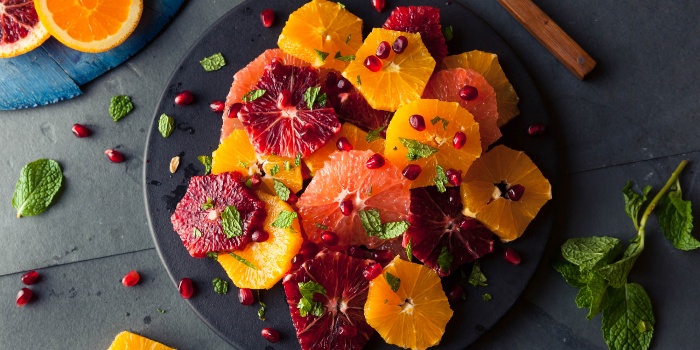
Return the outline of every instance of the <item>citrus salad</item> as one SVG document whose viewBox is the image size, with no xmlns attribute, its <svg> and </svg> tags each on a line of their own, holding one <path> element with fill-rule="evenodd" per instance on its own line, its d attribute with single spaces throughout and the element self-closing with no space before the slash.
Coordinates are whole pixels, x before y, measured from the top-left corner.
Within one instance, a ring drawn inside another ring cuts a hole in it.
<svg viewBox="0 0 700 350">
<path fill-rule="evenodd" d="M 375 331 L 388 343 L 411 349 L 424 349 L 438 344 L 453 313 L 440 279 L 493 251 L 496 239 L 506 242 L 519 238 L 543 205 L 551 198 L 551 185 L 525 153 L 494 144 L 501 136 L 500 127 L 517 115 L 518 96 L 506 78 L 495 54 L 474 51 L 448 56 L 438 8 L 426 6 L 396 7 L 381 28 L 374 28 L 363 41 L 362 20 L 334 1 L 312 0 L 290 15 L 274 48 L 264 52 L 235 75 L 225 103 L 220 143 L 212 155 L 211 174 L 191 177 L 187 191 L 171 217 L 173 227 L 192 258 L 214 256 L 241 292 L 241 302 L 252 300 L 251 289 L 269 289 L 282 282 L 301 349 L 361 349 Z M 280 338 L 276 331 L 265 327 L 261 333 L 270 341 Z"/>
</svg>

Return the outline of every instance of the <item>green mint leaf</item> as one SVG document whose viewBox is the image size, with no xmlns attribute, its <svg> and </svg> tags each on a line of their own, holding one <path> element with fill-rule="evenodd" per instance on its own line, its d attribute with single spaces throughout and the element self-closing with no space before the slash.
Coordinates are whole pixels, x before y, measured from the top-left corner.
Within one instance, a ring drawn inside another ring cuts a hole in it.
<svg viewBox="0 0 700 350">
<path fill-rule="evenodd" d="M 319 229 L 324 230 L 328 230 L 328 226 L 321 224 L 317 222 L 315 222 L 315 226 Z"/>
<path fill-rule="evenodd" d="M 211 173 L 212 165 L 212 157 L 210 156 L 206 156 L 202 155 L 204 156 L 198 156 L 197 159 L 205 166 L 205 170 L 204 175 L 208 175 Z"/>
<path fill-rule="evenodd" d="M 204 210 L 208 210 L 213 208 L 214 206 L 213 201 L 212 199 L 207 197 L 207 201 L 201 205 L 201 209 Z"/>
<path fill-rule="evenodd" d="M 309 87 L 303 94 L 303 99 L 306 103 L 308 109 L 311 110 L 313 109 L 313 106 L 317 99 L 320 92 L 320 86 L 316 86 L 318 87 Z"/>
<path fill-rule="evenodd" d="M 207 254 L 207 258 L 213 259 L 213 260 L 217 261 L 218 259 L 218 253 L 216 252 L 210 252 L 208 253 Z"/>
<path fill-rule="evenodd" d="M 584 269 L 589 269 L 609 263 L 614 257 L 618 255 L 621 250 L 621 244 L 619 239 L 610 237 L 588 237 L 586 238 L 575 238 L 567 240 L 561 247 L 563 257 L 568 261 Z"/>
<path fill-rule="evenodd" d="M 361 79 L 360 75 L 357 75 L 356 79 L 357 85 L 362 85 Z"/>
<path fill-rule="evenodd" d="M 350 62 L 354 60 L 355 59 L 355 55 L 342 56 L 340 52 L 339 51 L 335 54 L 334 58 L 337 60 L 339 60 L 345 62 Z"/>
<path fill-rule="evenodd" d="M 291 227 L 292 225 L 293 220 L 297 218 L 298 216 L 296 212 L 292 211 L 282 210 L 284 211 L 281 211 L 276 219 L 272 224 L 273 227 L 285 229 Z"/>
<path fill-rule="evenodd" d="M 156 311 L 162 314 L 164 314 L 168 311 L 163 309 L 158 308 L 157 307 Z"/>
<path fill-rule="evenodd" d="M 414 161 L 421 158 L 426 158 L 436 153 L 438 149 L 434 147 L 421 143 L 415 140 L 398 137 L 401 144 L 409 150 L 406 156 L 410 161 Z"/>
<path fill-rule="evenodd" d="M 289 161 L 284 161 L 284 165 L 285 171 L 290 171 L 291 169 L 291 165 Z"/>
<path fill-rule="evenodd" d="M 252 189 L 253 185 L 252 183 L 252 179 L 250 178 L 248 178 L 245 182 L 244 184 L 247 188 Z"/>
<path fill-rule="evenodd" d="M 385 275 L 385 279 L 393 292 L 397 292 L 400 287 L 400 278 L 388 272 L 387 272 L 383 275 Z"/>
<path fill-rule="evenodd" d="M 301 165 L 301 154 L 297 154 L 295 157 L 294 164 L 294 166 L 298 166 L 297 167 Z"/>
<path fill-rule="evenodd" d="M 325 61 L 325 60 L 329 54 L 330 53 L 325 52 L 315 49 L 314 50 L 320 59 L 321 61 Z"/>
<path fill-rule="evenodd" d="M 482 295 L 482 299 L 485 301 L 490 301 L 492 300 L 492 296 L 488 293 L 486 293 Z"/>
<path fill-rule="evenodd" d="M 303 298 L 312 300 L 315 293 L 318 293 L 324 295 L 327 293 L 324 287 L 317 283 L 312 281 L 298 283 L 299 291 Z"/>
<path fill-rule="evenodd" d="M 266 320 L 265 315 L 266 308 L 266 304 L 262 302 L 259 302 L 260 306 L 260 308 L 257 313 L 259 318 L 261 321 L 265 321 Z"/>
<path fill-rule="evenodd" d="M 438 192 L 442 193 L 446 192 L 446 184 L 449 183 L 444 170 L 440 165 L 436 165 L 436 177 L 434 180 L 434 182 L 437 188 Z"/>
<path fill-rule="evenodd" d="M 374 130 L 370 130 L 367 135 L 366 137 L 366 141 L 369 143 L 370 143 L 380 138 L 380 134 L 385 128 L 386 130 L 386 126 L 382 126 L 381 128 Z"/>
<path fill-rule="evenodd" d="M 592 277 L 592 273 L 590 271 L 586 272 L 581 271 L 580 267 L 568 262 L 561 262 L 557 261 L 553 263 L 553 268 L 562 275 L 567 283 L 573 287 L 580 288 L 585 287 L 588 283 Z"/>
<path fill-rule="evenodd" d="M 437 116 L 430 120 L 430 121 L 432 125 L 434 125 L 439 122 L 441 121 L 442 123 L 443 128 L 445 131 L 449 123 L 449 121 L 445 119 L 438 116 Z"/>
<path fill-rule="evenodd" d="M 319 317 L 323 316 L 324 312 L 324 310 L 323 305 L 319 302 L 315 302 L 313 305 L 313 306 L 310 313 L 314 316 Z"/>
<path fill-rule="evenodd" d="M 281 182 L 275 179 L 274 182 L 274 189 L 278 197 L 279 198 L 283 201 L 287 201 L 288 200 L 291 193 L 291 191 Z"/>
<path fill-rule="evenodd" d="M 591 319 L 600 312 L 605 304 L 606 293 L 608 285 L 603 278 L 597 275 L 594 275 L 590 282 L 585 286 L 581 288 L 576 298 L 576 303 L 579 308 L 586 308 L 590 309 L 586 319 Z"/>
<path fill-rule="evenodd" d="M 227 238 L 232 239 L 230 238 L 241 236 L 243 232 L 240 220 L 240 214 L 237 209 L 233 206 L 227 206 L 221 214 L 222 224 L 223 231 Z"/>
<path fill-rule="evenodd" d="M 693 225 L 692 220 L 693 220 L 691 202 L 683 200 L 680 185 L 677 181 L 661 199 L 656 207 L 657 211 L 656 213 L 661 227 L 665 237 L 678 249 L 686 251 L 692 250 L 700 248 L 700 242 L 692 234 Z"/>
<path fill-rule="evenodd" d="M 12 205 L 17 211 L 17 218 L 24 216 L 32 216 L 40 214 L 46 210 L 52 203 L 53 198 L 60 189 L 63 179 L 63 175 L 60 166 L 56 161 L 48 159 L 39 159 L 25 165 L 21 170 L 12 199 Z"/>
<path fill-rule="evenodd" d="M 409 262 L 412 262 L 413 257 L 412 252 L 412 238 L 410 238 L 408 243 L 406 246 L 406 252 L 407 258 Z"/>
<path fill-rule="evenodd" d="M 345 42 L 347 45 L 351 39 L 351 34 L 349 34 L 346 39 Z"/>
<path fill-rule="evenodd" d="M 488 286 L 487 282 L 487 278 L 480 268 L 480 264 L 478 260 L 476 260 L 473 265 L 471 273 L 468 280 L 469 284 L 470 284 L 476 287 L 480 286 L 483 287 Z"/>
<path fill-rule="evenodd" d="M 627 277 L 637 259 L 638 255 L 622 258 L 621 260 L 613 264 L 607 265 L 599 269 L 598 273 L 609 282 L 609 284 L 615 288 L 620 288 L 627 283 Z"/>
<path fill-rule="evenodd" d="M 243 168 L 247 168 L 248 167 L 248 163 L 247 162 L 239 161 L 237 164 L 237 166 L 239 166 Z"/>
<path fill-rule="evenodd" d="M 213 55 L 200 60 L 200 64 L 201 64 L 205 71 L 209 72 L 218 70 L 225 66 L 226 62 L 224 58 L 221 53 L 217 53 Z"/>
<path fill-rule="evenodd" d="M 410 224 L 406 221 L 399 221 L 395 222 L 389 222 L 382 225 L 382 233 L 378 237 L 381 239 L 390 239 L 398 237 L 402 235 L 408 228 Z"/>
<path fill-rule="evenodd" d="M 219 294 L 223 295 L 227 293 L 228 291 L 228 281 L 223 280 L 219 278 L 214 278 L 212 282 L 214 287 L 214 291 Z"/>
<path fill-rule="evenodd" d="M 202 234 L 200 230 L 195 227 L 193 229 L 193 237 L 199 238 L 202 237 Z"/>
<path fill-rule="evenodd" d="M 618 289 L 611 289 L 608 295 L 609 299 L 607 303 L 607 307 L 603 310 L 602 325 L 603 336 L 608 347 L 612 350 L 640 350 L 649 348 L 653 333 L 653 327 L 655 322 L 651 302 L 648 295 L 640 285 L 633 283 L 629 283 Z"/>
<path fill-rule="evenodd" d="M 438 264 L 441 270 L 445 272 L 449 272 L 452 266 L 453 258 L 452 254 L 448 251 L 446 246 L 443 246 L 441 250 L 440 254 L 438 257 Z"/>
<path fill-rule="evenodd" d="M 267 90 L 261 89 L 255 89 L 257 90 L 252 90 L 248 92 L 242 97 L 242 101 L 246 103 L 252 102 L 265 95 L 266 91 Z"/>
<path fill-rule="evenodd" d="M 452 39 L 453 41 L 454 34 L 454 30 L 452 26 L 445 26 L 447 27 L 443 28 L 443 33 L 445 40 L 446 43 L 451 41 Z"/>
<path fill-rule="evenodd" d="M 118 121 L 130 113 L 134 108 L 133 104 L 129 96 L 121 95 L 111 97 L 109 109 L 109 113 L 114 122 Z"/>
<path fill-rule="evenodd" d="M 234 253 L 230 252 L 228 254 L 243 264 L 255 270 L 259 270 L 257 266 L 256 266 L 252 263 L 244 258 Z"/>
<path fill-rule="evenodd" d="M 629 180 L 626 185 L 622 190 L 625 202 L 625 211 L 627 214 L 633 221 L 636 230 L 639 228 L 639 213 L 643 204 L 647 201 L 647 196 L 651 189 L 651 185 L 644 188 L 642 194 L 639 194 L 632 189 L 633 183 Z"/>
<path fill-rule="evenodd" d="M 383 231 L 379 212 L 375 209 L 369 209 L 367 210 L 360 210 L 359 213 L 360 219 L 365 231 L 369 237 L 379 236 L 382 235 Z"/>
<path fill-rule="evenodd" d="M 159 119 L 158 128 L 158 129 L 160 133 L 164 138 L 168 138 L 171 135 L 175 128 L 175 122 L 174 118 L 166 115 L 167 114 L 162 114 Z"/>
<path fill-rule="evenodd" d="M 271 168 L 270 169 L 270 174 L 271 176 L 275 176 L 280 170 L 280 168 L 278 164 L 276 164 Z"/>
<path fill-rule="evenodd" d="M 297 305 L 297 309 L 298 308 L 302 317 L 306 317 L 310 313 L 311 315 L 319 317 L 323 315 L 323 307 L 321 303 L 313 301 L 314 294 L 317 293 L 324 295 L 326 294 L 326 290 L 321 285 L 317 283 L 312 281 L 306 282 L 299 282 L 298 284 L 300 293 L 302 297 Z"/>
<path fill-rule="evenodd" d="M 345 5 L 339 2 L 337 3 L 341 9 L 345 9 L 346 8 Z"/>
</svg>

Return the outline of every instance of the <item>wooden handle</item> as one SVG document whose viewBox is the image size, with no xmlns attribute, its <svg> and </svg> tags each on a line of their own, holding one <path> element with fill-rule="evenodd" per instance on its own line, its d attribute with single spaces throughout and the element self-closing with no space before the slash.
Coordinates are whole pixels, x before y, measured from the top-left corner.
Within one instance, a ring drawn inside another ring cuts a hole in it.
<svg viewBox="0 0 700 350">
<path fill-rule="evenodd" d="M 514 17 L 543 45 L 563 64 L 575 75 L 581 80 L 596 66 L 596 61 L 591 57 L 548 16 L 530 0 L 498 0 L 501 5 Z"/>
</svg>

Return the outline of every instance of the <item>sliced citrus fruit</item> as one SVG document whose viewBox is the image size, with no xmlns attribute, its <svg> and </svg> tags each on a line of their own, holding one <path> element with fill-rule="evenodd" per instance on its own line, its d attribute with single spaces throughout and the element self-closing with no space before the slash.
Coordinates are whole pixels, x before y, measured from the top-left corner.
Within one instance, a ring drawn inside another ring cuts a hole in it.
<svg viewBox="0 0 700 350">
<path fill-rule="evenodd" d="M 376 130 L 387 126 L 393 114 L 392 112 L 378 110 L 371 107 L 359 91 L 354 90 L 350 92 L 338 94 L 338 100 L 336 110 L 340 118 L 357 126 L 365 130 Z"/>
<path fill-rule="evenodd" d="M 283 51 L 311 64 L 315 67 L 331 68 L 340 71 L 344 69 L 362 43 L 362 20 L 348 11 L 341 5 L 335 2 L 323 0 L 313 0 L 292 13 L 286 23 L 278 40 L 278 45 Z"/>
<path fill-rule="evenodd" d="M 244 175 L 249 176 L 259 172 L 256 153 L 248 138 L 248 136 L 245 130 L 235 130 L 226 138 L 212 154 L 212 169 L 211 173 L 216 175 L 228 172 L 239 172 Z"/>
<path fill-rule="evenodd" d="M 482 150 L 487 150 L 489 146 L 501 137 L 501 132 L 497 123 L 498 118 L 497 103 L 497 97 L 494 90 L 484 78 L 480 74 L 473 70 L 469 69 L 456 68 L 443 70 L 434 73 L 427 85 L 422 98 L 431 99 L 438 99 L 442 101 L 456 102 L 471 113 L 479 124 L 481 140 Z M 460 97 L 460 92 L 464 89 L 472 89 L 469 92 L 472 96 L 465 96 L 470 100 L 466 100 Z"/>
<path fill-rule="evenodd" d="M 143 0 L 99 0 L 85 1 L 63 0 L 34 0 L 35 6 L 39 17 L 49 33 L 65 45 L 73 49 L 84 52 L 102 52 L 110 50 L 125 41 L 138 25 L 143 9 Z"/>
<path fill-rule="evenodd" d="M 519 114 L 518 105 L 519 98 L 513 87 L 507 79 L 496 54 L 477 50 L 446 57 L 442 65 L 443 68 L 457 68 L 472 69 L 480 73 L 488 82 L 492 86 L 496 93 L 499 117 L 498 122 L 499 127 L 504 125 L 509 121 Z"/>
<path fill-rule="evenodd" d="M 0 0 L 0 58 L 14 57 L 30 51 L 39 46 L 51 36 L 41 23 L 34 7 L 33 0 Z"/>
<path fill-rule="evenodd" d="M 406 261 L 397 257 L 385 267 L 382 274 L 370 282 L 367 301 L 364 307 L 364 311 L 367 322 L 378 332 L 387 343 L 410 349 L 424 349 L 438 344 L 443 336 L 446 325 L 453 314 L 441 284 L 439 276 L 432 270 L 422 265 Z"/>
<path fill-rule="evenodd" d="M 419 99 L 435 67 L 435 61 L 431 56 L 421 39 L 420 34 L 416 34 L 376 28 L 368 35 L 363 45 L 356 52 L 356 57 L 342 73 L 344 77 L 354 84 L 356 89 L 360 91 L 372 108 L 387 111 L 394 111 L 401 105 Z M 381 68 L 375 72 L 364 66 L 364 61 L 371 56 L 376 58 L 375 54 L 380 43 L 384 41 L 390 44 L 394 43 L 401 35 L 407 39 L 407 45 L 402 53 L 396 54 L 392 49 L 386 59 L 380 60 Z"/>
<path fill-rule="evenodd" d="M 265 173 L 263 179 L 263 183 L 272 190 L 273 195 L 274 193 L 274 180 L 277 180 L 281 182 L 294 193 L 301 191 L 303 185 L 302 170 L 302 166 L 300 160 L 270 155 L 268 156 L 260 156 L 259 160 Z"/>
<path fill-rule="evenodd" d="M 367 160 L 376 153 L 372 151 L 356 151 L 352 150 L 332 153 L 324 167 L 318 170 L 297 203 L 308 239 L 314 242 L 321 242 L 322 231 L 318 227 L 325 227 L 339 236 L 339 245 L 365 245 L 372 249 L 387 241 L 376 236 L 369 236 L 361 222 L 360 211 L 377 210 L 382 224 L 406 220 L 409 207 L 410 195 L 408 188 L 410 182 L 401 175 L 400 170 L 388 162 L 378 169 L 368 169 L 366 165 Z M 344 202 L 345 214 L 339 208 Z"/>
<path fill-rule="evenodd" d="M 110 346 L 107 350 L 175 350 L 175 349 L 144 337 L 124 330 L 117 335 Z"/>
<path fill-rule="evenodd" d="M 252 242 L 242 250 L 229 253 L 225 252 L 220 252 L 217 259 L 233 283 L 239 288 L 266 289 L 272 288 L 292 266 L 291 260 L 298 252 L 303 240 L 297 218 L 292 219 L 290 227 L 284 228 L 277 227 L 273 224 L 283 212 L 290 213 L 295 212 L 289 205 L 275 197 L 258 191 L 257 195 L 265 204 L 267 216 L 263 225 L 264 230 L 269 234 L 269 238 L 263 242 Z"/>
<path fill-rule="evenodd" d="M 351 146 L 353 150 L 371 150 L 377 153 L 382 153 L 384 149 L 384 139 L 378 136 L 373 136 L 368 139 L 368 134 L 356 126 L 347 122 L 342 125 L 340 132 L 333 137 L 323 146 L 304 160 L 305 163 L 312 175 L 324 166 L 325 162 L 329 161 L 331 154 L 339 150 L 337 145 L 338 141 L 341 137 L 345 138 Z"/>
<path fill-rule="evenodd" d="M 513 150 L 505 146 L 499 145 L 488 152 L 475 162 L 463 178 L 461 193 L 465 215 L 475 217 L 500 237 L 502 241 L 511 241 L 521 236 L 529 224 L 544 204 L 551 198 L 551 185 L 538 168 L 524 152 Z"/>
<path fill-rule="evenodd" d="M 440 23 L 440 9 L 429 6 L 398 6 L 392 12 L 382 27 L 386 29 L 415 33 L 420 33 L 423 42 L 432 56 L 439 65 L 447 54 L 447 47 Z"/>
<path fill-rule="evenodd" d="M 466 173 L 473 161 L 481 155 L 479 128 L 472 115 L 457 103 L 434 100 L 418 100 L 402 106 L 397 110 L 388 127 L 384 155 L 395 165 L 400 169 L 405 169 L 410 164 L 418 165 L 421 170 L 417 178 L 411 182 L 411 188 L 435 185 L 438 164 L 444 171 L 452 169 L 458 172 Z M 419 131 L 411 125 L 411 120 L 422 120 L 424 130 Z M 462 136 L 465 138 L 458 149 L 454 146 L 454 139 Z"/>
</svg>

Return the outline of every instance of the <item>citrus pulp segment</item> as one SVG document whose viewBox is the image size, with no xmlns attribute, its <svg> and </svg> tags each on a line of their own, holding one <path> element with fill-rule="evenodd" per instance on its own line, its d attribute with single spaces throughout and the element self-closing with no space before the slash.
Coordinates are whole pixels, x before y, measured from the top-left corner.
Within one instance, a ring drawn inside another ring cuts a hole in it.
<svg viewBox="0 0 700 350">
<path fill-rule="evenodd" d="M 389 17 L 383 25 L 382 28 L 386 29 L 420 34 L 423 42 L 431 55 L 439 65 L 447 54 L 447 46 L 440 22 L 440 9 L 429 6 L 397 6 L 391 13 Z"/>
<path fill-rule="evenodd" d="M 339 150 L 336 144 L 339 138 L 344 137 L 348 140 L 354 150 L 371 150 L 376 153 L 382 153 L 384 149 L 384 139 L 378 137 L 368 142 L 367 133 L 354 125 L 347 122 L 342 125 L 340 131 L 323 146 L 304 160 L 305 163 L 312 175 L 322 168 L 327 161 L 330 160 L 330 155 Z"/>
<path fill-rule="evenodd" d="M 294 193 L 301 191 L 303 185 L 302 170 L 302 166 L 300 162 L 297 166 L 295 158 L 294 159 L 271 155 L 259 155 L 259 160 L 265 173 L 263 179 L 263 183 L 270 189 L 272 189 L 272 194 L 274 194 L 274 180 L 277 180 L 281 182 Z"/>
<path fill-rule="evenodd" d="M 249 140 L 246 131 L 239 129 L 230 134 L 219 146 L 212 154 L 212 174 L 221 174 L 227 172 L 239 172 L 244 175 L 249 176 L 259 172 L 257 164 L 257 157 L 254 149 Z"/>
<path fill-rule="evenodd" d="M 0 58 L 5 58 L 14 57 L 30 51 L 39 46 L 50 37 L 50 35 L 43 24 L 41 23 L 34 7 L 33 0 L 0 0 Z"/>
<path fill-rule="evenodd" d="M 176 350 L 171 348 L 162 344 L 139 335 L 124 330 L 117 335 L 107 350 Z"/>
</svg>

